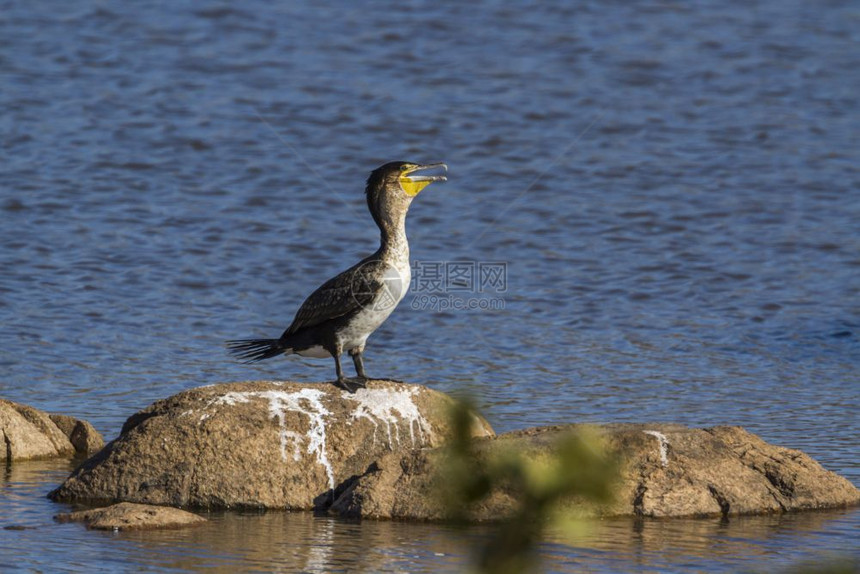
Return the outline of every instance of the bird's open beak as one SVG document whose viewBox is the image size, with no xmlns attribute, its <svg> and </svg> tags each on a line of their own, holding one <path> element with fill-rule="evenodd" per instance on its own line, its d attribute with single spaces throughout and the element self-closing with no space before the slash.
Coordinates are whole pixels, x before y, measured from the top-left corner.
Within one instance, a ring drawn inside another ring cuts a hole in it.
<svg viewBox="0 0 860 574">
<path fill-rule="evenodd" d="M 438 181 L 447 181 L 447 177 L 444 175 L 414 175 L 416 172 L 436 169 L 440 169 L 443 171 L 447 171 L 447 165 L 443 163 L 435 163 L 431 164 L 421 165 L 415 166 L 404 172 L 404 176 L 412 182 L 426 182 L 430 183 Z"/>
<path fill-rule="evenodd" d="M 400 183 L 405 193 L 411 197 L 416 196 L 420 191 L 433 182 L 442 181 L 447 181 L 446 175 L 413 175 L 419 172 L 436 169 L 447 171 L 447 165 L 443 163 L 430 164 L 414 166 L 403 172 L 400 178 Z"/>
</svg>

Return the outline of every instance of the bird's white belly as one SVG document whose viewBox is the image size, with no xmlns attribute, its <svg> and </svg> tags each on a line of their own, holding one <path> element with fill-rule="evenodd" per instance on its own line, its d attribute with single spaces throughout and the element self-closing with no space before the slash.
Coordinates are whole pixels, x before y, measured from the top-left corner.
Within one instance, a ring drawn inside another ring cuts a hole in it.
<svg viewBox="0 0 860 574">
<path fill-rule="evenodd" d="M 331 358 L 331 354 L 327 351 L 321 346 L 316 345 L 309 348 L 297 352 L 295 353 L 303 357 L 316 358 Z"/>
<path fill-rule="evenodd" d="M 366 340 L 387 318 L 394 309 L 393 305 L 390 309 L 382 310 L 364 309 L 357 314 L 349 324 L 336 333 L 345 350 L 364 346 Z"/>
<path fill-rule="evenodd" d="M 363 347 L 368 337 L 384 322 L 406 295 L 411 279 L 411 270 L 409 264 L 407 251 L 404 259 L 397 262 L 390 273 L 386 273 L 385 287 L 371 303 L 363 307 L 350 322 L 347 326 L 338 331 L 336 335 L 342 344 L 344 350 Z"/>
</svg>

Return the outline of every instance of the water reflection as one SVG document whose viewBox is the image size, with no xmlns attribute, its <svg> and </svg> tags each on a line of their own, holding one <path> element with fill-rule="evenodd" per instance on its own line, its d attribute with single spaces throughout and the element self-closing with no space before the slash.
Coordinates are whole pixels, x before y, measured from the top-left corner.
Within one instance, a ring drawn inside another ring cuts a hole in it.
<svg viewBox="0 0 860 574">
<path fill-rule="evenodd" d="M 857 509 L 790 514 L 735 517 L 728 519 L 611 519 L 588 522 L 582 533 L 575 536 L 564 536 L 558 532 L 550 533 L 549 542 L 561 545 L 552 552 L 556 559 L 565 560 L 564 554 L 582 551 L 594 557 L 603 555 L 611 562 L 621 561 L 647 568 L 698 564 L 710 571 L 721 569 L 736 570 L 743 564 L 764 562 L 779 554 L 785 566 L 805 557 L 851 551 L 846 548 L 835 548 L 827 544 L 825 531 L 835 529 L 851 530 L 850 521 L 857 519 Z"/>
<path fill-rule="evenodd" d="M 462 538 L 448 527 L 424 524 L 365 521 L 360 523 L 316 516 L 311 513 L 268 512 L 261 514 L 228 514 L 209 515 L 211 522 L 200 527 L 183 531 L 133 532 L 118 534 L 120 539 L 134 544 L 127 558 L 136 562 L 140 560 L 154 566 L 187 570 L 201 570 L 233 564 L 240 565 L 242 570 L 254 569 L 289 572 L 376 571 L 406 570 L 431 572 L 448 562 L 461 565 L 467 550 Z"/>
<path fill-rule="evenodd" d="M 67 477 L 79 461 L 66 459 L 53 459 L 50 460 L 22 461 L 13 463 L 4 463 L 0 485 L 0 528 L 14 527 L 19 528 L 33 528 L 50 522 L 53 510 L 58 508 L 46 499 L 46 493 Z"/>
<path fill-rule="evenodd" d="M 81 527 L 79 536 L 109 536 L 117 543 L 118 559 L 160 568 L 197 571 L 229 567 L 280 572 L 395 571 L 430 572 L 464 570 L 474 548 L 486 538 L 491 527 L 482 524 L 463 531 L 450 526 L 383 521 L 348 522 L 306 513 L 271 512 L 257 515 L 229 513 L 209 516 L 211 522 L 198 528 L 179 531 L 112 533 L 86 533 Z M 660 569 L 674 565 L 695 565 L 712 570 L 732 569 L 746 563 L 770 560 L 773 555 L 781 553 L 785 564 L 823 552 L 839 552 L 821 539 L 822 531 L 831 530 L 850 520 L 851 510 L 776 516 L 746 517 L 725 521 L 717 519 L 665 520 L 618 519 L 586 522 L 583 533 L 573 540 L 552 532 L 542 546 L 542 559 L 549 570 L 565 571 L 584 560 L 592 567 Z"/>
</svg>

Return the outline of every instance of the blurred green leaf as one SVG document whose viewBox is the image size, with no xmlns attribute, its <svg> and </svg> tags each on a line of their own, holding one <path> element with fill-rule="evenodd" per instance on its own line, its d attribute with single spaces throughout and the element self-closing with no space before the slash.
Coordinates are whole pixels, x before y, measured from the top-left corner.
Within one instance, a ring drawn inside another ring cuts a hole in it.
<svg viewBox="0 0 860 574">
<path fill-rule="evenodd" d="M 468 400 L 454 405 L 450 416 L 454 437 L 445 450 L 439 493 L 451 518 L 460 522 L 467 522 L 473 506 L 496 492 L 503 492 L 516 500 L 517 504 L 510 516 L 499 521 L 493 534 L 483 547 L 478 550 L 475 563 L 476 571 L 497 574 L 513 574 L 533 570 L 537 564 L 537 549 L 547 526 L 551 525 L 563 533 L 581 535 L 586 524 L 573 513 L 577 503 L 596 504 L 611 502 L 614 482 L 618 473 L 618 463 L 606 453 L 603 440 L 595 430 L 584 426 L 558 439 L 546 443 L 525 437 L 508 441 L 474 440 L 471 436 L 474 408 Z"/>
</svg>

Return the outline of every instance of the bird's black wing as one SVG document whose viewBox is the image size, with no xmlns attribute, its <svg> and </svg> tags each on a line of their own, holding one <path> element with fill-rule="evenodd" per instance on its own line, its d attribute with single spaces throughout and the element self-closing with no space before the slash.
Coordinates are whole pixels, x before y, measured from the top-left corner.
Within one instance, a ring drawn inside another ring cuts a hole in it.
<svg viewBox="0 0 860 574">
<path fill-rule="evenodd" d="M 330 320 L 350 314 L 372 304 L 379 290 L 384 288 L 383 275 L 387 265 L 381 261 L 371 259 L 365 260 L 327 281 L 313 292 L 302 304 L 292 323 L 282 336 L 294 334 L 302 329 L 315 326 Z"/>
</svg>

